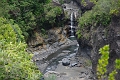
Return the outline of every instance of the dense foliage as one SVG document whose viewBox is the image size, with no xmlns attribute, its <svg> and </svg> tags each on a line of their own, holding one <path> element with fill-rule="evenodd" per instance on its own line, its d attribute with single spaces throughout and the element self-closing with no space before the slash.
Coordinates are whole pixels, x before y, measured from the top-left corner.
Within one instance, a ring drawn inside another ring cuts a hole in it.
<svg viewBox="0 0 120 80">
<path fill-rule="evenodd" d="M 31 33 L 34 32 L 35 29 L 40 29 L 43 34 L 45 34 L 45 28 L 52 26 L 55 24 L 59 24 L 57 23 L 56 22 L 57 18 L 62 12 L 62 11 L 61 7 L 57 6 L 57 7 L 52 4 L 51 0 L 0 0 L 0 80 L 36 80 L 40 79 L 41 74 L 39 70 L 37 69 L 35 65 L 32 61 L 32 55 L 26 52 L 26 43 L 25 43 L 28 38 L 29 34 L 33 34 Z"/>
<path fill-rule="evenodd" d="M 39 79 L 41 74 L 37 68 L 36 67 L 31 60 L 32 55 L 28 54 L 25 50 L 26 50 L 26 44 L 24 42 L 24 36 L 23 38 L 21 30 L 17 24 L 16 24 L 11 20 L 8 21 L 7 19 L 0 17 L 0 80 L 37 80 Z"/>
<path fill-rule="evenodd" d="M 57 16 L 61 16 L 59 15 L 63 12 L 62 11 L 61 7 L 57 7 L 53 5 L 51 1 L 53 0 L 28 0 L 30 1 L 24 0 L 2 0 L 0 1 L 2 5 L 0 6 L 4 7 L 0 9 L 4 12 L 3 10 L 5 9 L 5 13 L 4 16 L 7 18 L 11 18 L 16 21 L 14 22 L 17 23 L 20 27 L 26 39 L 27 39 L 28 36 L 30 32 L 31 32 L 35 29 L 37 28 L 38 29 L 49 27 L 51 26 L 49 25 L 52 25 L 56 23 L 55 21 Z M 7 13 L 9 14 L 6 15 L 6 13 Z"/>
<path fill-rule="evenodd" d="M 81 32 L 84 28 L 89 27 L 95 27 L 100 25 L 105 26 L 106 26 L 110 23 L 112 15 L 119 15 L 120 11 L 119 13 L 120 9 L 120 0 L 112 1 L 114 0 L 96 0 L 98 1 L 94 0 L 90 0 L 92 1 L 96 4 L 95 5 L 92 9 L 93 10 L 87 11 L 79 18 L 79 24 L 80 30 L 77 32 L 80 38 L 82 36 Z"/>
<path fill-rule="evenodd" d="M 93 2 L 94 2 L 95 6 L 93 6 L 93 8 L 91 10 L 87 11 L 83 14 L 82 15 L 79 19 L 79 30 L 77 32 L 79 38 L 83 38 L 82 37 L 86 38 L 90 36 L 89 31 L 98 27 L 102 27 L 100 26 L 107 28 L 108 25 L 110 24 L 111 20 L 112 17 L 117 16 L 119 17 L 120 15 L 120 0 L 89 0 Z M 107 78 L 109 79 L 107 80 L 115 80 L 115 75 L 116 75 L 118 70 L 120 70 L 120 60 L 118 59 L 115 60 L 114 70 L 110 73 L 108 75 L 107 70 L 107 69 L 109 57 L 109 49 L 110 51 L 109 45 L 105 45 L 104 47 L 100 48 L 99 52 L 100 54 L 101 55 L 99 60 L 98 61 L 97 70 L 97 74 L 98 80 L 103 80 Z M 86 0 L 82 0 L 82 4 L 85 6 L 88 4 L 85 2 Z M 89 34 L 88 36 L 84 35 L 88 33 Z"/>
</svg>

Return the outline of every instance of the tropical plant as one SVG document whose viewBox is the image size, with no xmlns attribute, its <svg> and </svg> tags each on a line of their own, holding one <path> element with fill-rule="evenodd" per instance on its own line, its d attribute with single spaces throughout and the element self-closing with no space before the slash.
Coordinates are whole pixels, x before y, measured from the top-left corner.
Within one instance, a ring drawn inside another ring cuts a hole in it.
<svg viewBox="0 0 120 80">
<path fill-rule="evenodd" d="M 104 47 L 99 49 L 99 51 L 101 55 L 100 59 L 98 60 L 97 71 L 98 79 L 100 80 L 105 78 L 106 77 L 106 73 L 107 71 L 106 66 L 108 65 L 109 53 L 109 45 L 105 45 Z"/>
<path fill-rule="evenodd" d="M 31 60 L 32 59 L 32 55 L 26 52 L 26 45 L 24 41 L 24 38 L 22 34 L 21 30 L 18 25 L 13 22 L 13 20 L 8 20 L 4 18 L 0 17 L 0 80 L 38 80 L 40 78 L 41 74 L 40 72 L 35 65 Z"/>
<path fill-rule="evenodd" d="M 109 52 L 110 48 L 109 50 L 109 45 L 105 45 L 105 46 L 99 49 L 99 51 L 101 55 L 100 59 L 98 60 L 97 71 L 97 75 L 99 80 L 104 80 L 107 76 L 108 78 L 108 80 L 115 80 L 115 75 L 117 74 L 117 70 L 120 70 L 120 59 L 116 59 L 115 62 L 115 66 L 114 64 L 115 68 L 111 73 L 109 73 L 108 77 L 106 73 L 107 71 L 106 66 L 107 68 L 109 56 Z"/>
</svg>

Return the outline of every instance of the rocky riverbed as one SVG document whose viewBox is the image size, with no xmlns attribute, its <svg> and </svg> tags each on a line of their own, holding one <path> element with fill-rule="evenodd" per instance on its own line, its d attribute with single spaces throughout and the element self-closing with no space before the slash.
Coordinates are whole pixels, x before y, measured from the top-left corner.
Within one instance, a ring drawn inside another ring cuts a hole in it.
<svg viewBox="0 0 120 80">
<path fill-rule="evenodd" d="M 54 80 L 95 80 L 93 76 L 92 69 L 91 68 L 91 64 L 89 60 L 90 59 L 88 59 L 84 57 L 74 57 L 76 56 L 70 58 L 70 65 L 66 66 L 63 66 L 62 61 L 58 64 L 55 70 L 53 71 L 50 70 L 45 73 L 44 75 L 44 79 L 46 80 L 52 78 L 54 78 Z"/>
<path fill-rule="evenodd" d="M 30 44 L 28 43 L 29 47 L 30 45 L 29 51 L 31 51 L 34 55 L 33 60 L 37 65 L 40 70 L 43 74 L 43 78 L 40 80 L 44 79 L 47 80 L 51 79 L 52 80 L 91 80 L 98 80 L 94 78 L 94 73 L 96 76 L 97 72 L 96 74 L 97 63 L 100 56 L 99 53 L 99 49 L 105 45 L 105 44 L 109 44 L 110 46 L 110 56 L 109 63 L 107 69 L 107 73 L 109 74 L 114 68 L 114 63 L 115 59 L 120 57 L 120 26 L 119 28 L 120 22 L 120 17 L 114 16 L 113 16 L 111 20 L 111 24 L 105 27 L 103 26 L 95 27 L 91 27 L 87 29 L 83 29 L 86 31 L 83 31 L 83 37 L 77 41 L 72 41 L 66 38 L 67 34 L 67 28 L 66 27 L 62 28 L 56 28 L 52 30 L 49 30 L 48 33 L 49 35 L 47 39 L 43 39 L 43 38 L 37 36 L 36 39 L 30 39 Z M 61 6 L 64 8 L 64 12 L 68 12 L 64 15 L 69 17 L 71 12 L 74 11 L 75 11 L 75 17 L 80 16 L 80 15 L 76 14 L 80 11 L 79 10 L 83 11 L 78 14 L 82 13 L 83 14 L 86 10 L 90 10 L 95 5 L 87 1 L 87 6 L 83 7 L 81 4 L 80 6 L 74 3 L 74 1 L 80 2 L 78 1 L 80 0 L 64 0 L 66 3 Z M 72 45 L 74 45 L 78 44 L 78 42 L 80 46 L 78 52 L 79 53 L 71 53 L 71 51 L 69 50 L 64 50 L 67 48 Z M 116 76 L 116 80 L 120 80 L 119 74 L 120 76 L 120 71 L 118 71 L 118 73 Z M 58 2 L 58 0 L 54 0 L 54 2 Z M 73 5 L 77 5 L 76 7 L 73 7 Z M 58 62 L 57 64 L 55 61 L 56 59 Z M 63 62 L 68 64 L 63 64 Z M 73 55 L 71 58 L 70 55 Z M 88 1 L 90 0 L 85 0 Z M 90 50 L 91 48 L 91 52 Z"/>
<path fill-rule="evenodd" d="M 81 47 L 79 47 L 78 44 L 77 40 L 71 40 L 67 38 L 67 30 L 65 30 L 69 27 L 66 27 L 62 28 L 55 28 L 48 31 L 48 35 L 47 39 L 41 37 L 40 32 L 36 32 L 37 35 L 36 38 L 33 39 L 33 38 L 29 40 L 28 44 L 30 47 L 29 46 L 29 51 L 31 51 L 34 55 L 33 60 L 36 64 L 41 72 L 43 73 L 43 77 L 39 80 L 95 80 L 94 75 L 92 69 L 92 64 L 90 58 L 87 54 L 80 54 L 83 53 L 79 51 L 82 51 L 77 49 Z M 62 6 L 64 6 L 64 11 L 66 12 L 67 10 L 67 15 L 69 16 L 71 12 L 71 11 L 75 11 L 74 12 L 76 18 L 78 16 L 79 6 L 72 1 L 73 2 L 67 3 L 66 3 Z M 86 49 L 85 52 L 89 53 L 88 49 L 87 51 Z"/>
<path fill-rule="evenodd" d="M 72 79 L 79 80 L 94 80 L 93 74 L 92 72 L 92 68 L 90 59 L 87 54 L 81 55 L 83 54 L 79 55 L 78 54 L 78 50 L 79 44 L 78 46 L 77 40 L 72 40 L 68 39 L 64 44 L 65 45 L 57 46 L 53 48 L 53 45 L 52 47 L 51 45 L 52 49 L 50 47 L 47 49 L 40 51 L 35 51 L 33 52 L 34 54 L 33 60 L 37 65 L 40 70 L 43 74 L 43 78 L 42 76 L 41 80 L 51 80 L 49 79 L 56 80 L 74 80 Z"/>
</svg>

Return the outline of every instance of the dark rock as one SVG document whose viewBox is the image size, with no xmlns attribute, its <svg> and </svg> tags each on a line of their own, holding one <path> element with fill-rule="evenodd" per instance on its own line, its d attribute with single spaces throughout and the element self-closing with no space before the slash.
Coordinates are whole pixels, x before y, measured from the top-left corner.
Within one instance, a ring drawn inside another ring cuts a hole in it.
<svg viewBox="0 0 120 80">
<path fill-rule="evenodd" d="M 81 6 L 81 9 L 82 13 L 83 13 L 88 10 L 91 10 L 92 8 L 95 4 L 92 2 L 89 1 L 91 0 L 85 0 L 86 4 L 86 6 L 84 6 L 84 4 L 79 5 Z"/>
<path fill-rule="evenodd" d="M 63 66 L 67 66 L 70 65 L 70 60 L 66 58 L 63 58 L 62 60 L 62 64 Z"/>
<path fill-rule="evenodd" d="M 85 78 L 86 76 L 87 75 L 83 72 L 80 76 L 80 78 Z"/>
<path fill-rule="evenodd" d="M 86 48 L 89 48 L 90 52 L 91 50 L 90 58 L 92 62 L 92 66 L 93 72 L 96 76 L 98 74 L 96 74 L 97 72 L 96 70 L 97 66 L 99 57 L 100 59 L 99 50 L 100 48 L 107 44 L 109 44 L 110 48 L 109 63 L 107 67 L 107 72 L 108 74 L 112 72 L 114 70 L 115 60 L 118 58 L 120 58 L 120 46 L 119 42 L 120 43 L 119 39 L 120 31 L 120 17 L 114 16 L 111 21 L 110 25 L 105 27 L 101 26 L 94 28 L 95 27 L 91 27 L 91 29 L 88 29 L 88 34 L 90 34 L 87 39 L 85 35 L 84 35 L 86 31 L 83 31 L 83 33 L 82 38 L 78 40 L 79 45 L 80 45 L 79 49 L 79 53 L 80 55 L 82 54 L 86 54 L 86 52 L 82 50 L 88 49 Z M 120 80 L 120 72 L 119 70 L 116 76 L 115 75 L 116 79 L 116 80 Z"/>
<path fill-rule="evenodd" d="M 58 42 L 56 42 L 51 45 L 53 48 L 51 49 L 58 47 L 59 47 Z"/>
</svg>

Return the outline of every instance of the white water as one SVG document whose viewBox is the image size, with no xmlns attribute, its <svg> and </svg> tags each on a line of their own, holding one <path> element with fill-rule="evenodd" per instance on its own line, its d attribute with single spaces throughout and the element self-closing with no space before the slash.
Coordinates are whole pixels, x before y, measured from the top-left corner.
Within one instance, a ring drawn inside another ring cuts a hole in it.
<svg viewBox="0 0 120 80">
<path fill-rule="evenodd" d="M 71 23 L 70 28 L 70 37 L 75 37 L 74 32 L 75 34 L 75 30 L 74 27 L 75 29 L 74 24 L 74 19 L 75 17 L 73 12 L 72 11 L 70 18 Z"/>
</svg>

